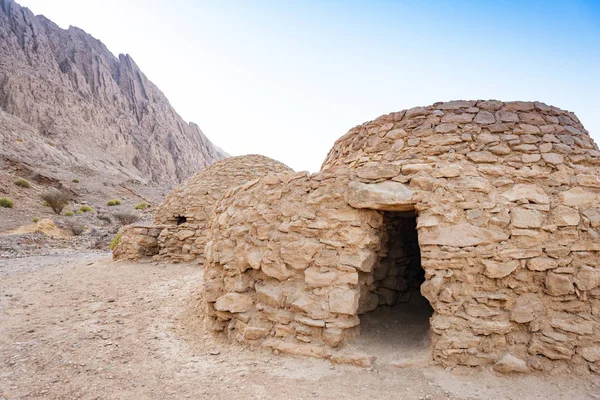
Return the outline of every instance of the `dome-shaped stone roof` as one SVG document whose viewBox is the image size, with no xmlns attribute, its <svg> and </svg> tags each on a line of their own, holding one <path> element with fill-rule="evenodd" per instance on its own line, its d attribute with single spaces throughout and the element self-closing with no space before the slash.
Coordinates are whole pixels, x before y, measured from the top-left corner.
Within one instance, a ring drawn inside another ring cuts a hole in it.
<svg viewBox="0 0 600 400">
<path fill-rule="evenodd" d="M 183 217 L 188 224 L 204 224 L 210 219 L 217 201 L 228 189 L 272 173 L 289 172 L 293 170 L 282 163 L 262 155 L 251 154 L 242 156 L 231 157 L 213 164 L 198 172 L 191 177 L 179 187 L 167 195 L 163 203 L 157 210 L 154 217 L 154 222 L 158 225 L 176 224 Z"/>
<path fill-rule="evenodd" d="M 324 162 L 322 169 L 344 165 L 353 168 L 375 163 L 385 163 L 396 164 L 398 169 L 402 163 L 413 163 L 418 160 L 427 162 L 462 159 L 480 164 L 502 164 L 516 169 L 550 167 L 557 168 L 562 164 L 599 165 L 600 153 L 597 147 L 575 114 L 540 102 L 505 102 L 489 100 L 485 101 L 461 101 L 441 102 L 425 107 L 417 107 L 385 115 L 352 129 L 337 141 Z"/>
</svg>

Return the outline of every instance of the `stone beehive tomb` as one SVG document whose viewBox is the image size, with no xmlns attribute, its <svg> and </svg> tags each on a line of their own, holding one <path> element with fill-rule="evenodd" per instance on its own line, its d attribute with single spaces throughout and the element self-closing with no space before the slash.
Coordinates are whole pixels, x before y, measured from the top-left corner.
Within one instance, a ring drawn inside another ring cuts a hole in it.
<svg viewBox="0 0 600 400">
<path fill-rule="evenodd" d="M 255 343 L 289 352 L 331 358 L 359 333 L 361 314 L 423 295 L 433 310 L 430 320 L 432 358 L 441 365 L 494 365 L 499 371 L 600 371 L 600 153 L 575 114 L 536 102 L 454 101 L 389 114 L 354 128 L 337 141 L 317 174 L 278 171 L 228 190 L 216 204 L 209 226 L 206 249 L 204 300 L 207 326 L 243 342 Z M 193 199 L 180 194 L 167 201 L 156 222 L 165 223 L 180 215 L 192 219 L 196 213 Z"/>
<path fill-rule="evenodd" d="M 212 218 L 217 200 L 230 188 L 272 173 L 291 172 L 290 168 L 279 162 L 260 155 L 247 155 L 228 158 L 211 165 L 192 176 L 181 186 L 170 193 L 158 208 L 154 216 L 154 226 L 127 226 L 114 252 L 115 259 L 136 259 L 152 256 L 156 260 L 181 262 L 202 261 L 206 239 L 208 221 Z"/>
</svg>

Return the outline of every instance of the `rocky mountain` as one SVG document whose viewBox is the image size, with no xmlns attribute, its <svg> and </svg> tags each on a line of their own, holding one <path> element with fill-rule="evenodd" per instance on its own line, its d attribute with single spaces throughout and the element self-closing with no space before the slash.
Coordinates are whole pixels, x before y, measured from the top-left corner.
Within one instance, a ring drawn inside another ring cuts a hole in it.
<svg viewBox="0 0 600 400">
<path fill-rule="evenodd" d="M 86 174 L 97 175 L 113 180 L 133 179 L 170 186 L 183 180 L 203 167 L 228 156 L 207 138 L 196 124 L 185 122 L 171 106 L 163 93 L 147 78 L 129 55 L 114 56 L 102 43 L 79 28 L 74 27 L 64 30 L 43 16 L 36 16 L 29 10 L 10 0 L 0 0 L 0 157 L 13 162 L 19 162 L 43 169 L 46 173 L 65 176 Z"/>
</svg>

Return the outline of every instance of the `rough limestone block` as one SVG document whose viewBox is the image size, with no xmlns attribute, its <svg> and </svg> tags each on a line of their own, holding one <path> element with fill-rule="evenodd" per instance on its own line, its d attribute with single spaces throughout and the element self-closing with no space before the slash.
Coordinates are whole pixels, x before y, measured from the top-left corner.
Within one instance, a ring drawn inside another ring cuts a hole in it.
<svg viewBox="0 0 600 400">
<path fill-rule="evenodd" d="M 491 260 L 481 260 L 485 268 L 484 274 L 490 278 L 496 279 L 505 277 L 509 275 L 514 271 L 515 271 L 520 264 L 517 260 L 507 261 L 500 262 Z"/>
<path fill-rule="evenodd" d="M 586 360 L 590 362 L 595 362 L 600 361 L 600 343 L 599 345 L 595 345 L 591 346 L 583 347 L 578 348 L 577 352 Z"/>
<path fill-rule="evenodd" d="M 541 228 L 543 225 L 546 218 L 545 214 L 539 211 L 521 208 L 513 208 L 511 211 L 511 222 L 514 227 L 521 228 Z"/>
<path fill-rule="evenodd" d="M 599 201 L 597 194 L 591 193 L 580 187 L 576 187 L 560 193 L 559 193 L 558 197 L 561 203 L 566 206 L 576 207 L 588 204 Z"/>
<path fill-rule="evenodd" d="M 584 210 L 582 213 L 589 221 L 592 228 L 596 228 L 600 227 L 600 209 L 587 209 L 589 210 Z"/>
<path fill-rule="evenodd" d="M 278 260 L 274 261 L 266 261 L 261 264 L 261 270 L 267 275 L 277 279 L 280 281 L 284 281 L 293 276 L 293 272 L 289 270 L 284 262 Z"/>
<path fill-rule="evenodd" d="M 600 265 L 594 267 L 585 265 L 581 267 L 577 274 L 575 278 L 575 284 L 579 290 L 592 290 L 600 286 Z"/>
<path fill-rule="evenodd" d="M 364 179 L 369 179 L 373 180 L 393 178 L 399 174 L 401 170 L 401 166 L 393 164 L 377 164 L 379 165 L 367 166 L 362 167 L 357 170 L 357 176 Z"/>
<path fill-rule="evenodd" d="M 481 335 L 501 334 L 505 334 L 511 331 L 511 323 L 507 320 L 494 320 L 476 319 L 470 322 L 470 327 L 473 333 Z"/>
<path fill-rule="evenodd" d="M 544 311 L 544 304 L 537 295 L 526 293 L 517 298 L 511 310 L 510 319 L 519 323 L 527 323 L 532 321 Z"/>
<path fill-rule="evenodd" d="M 371 272 L 377 261 L 377 256 L 375 252 L 369 251 L 360 251 L 357 253 L 349 253 L 345 251 L 340 254 L 340 264 L 353 267 L 360 271 L 365 272 Z"/>
<path fill-rule="evenodd" d="M 336 279 L 337 274 L 335 270 L 330 270 L 329 268 L 319 267 L 310 267 L 304 271 L 305 281 L 306 285 L 310 287 L 327 287 L 331 285 Z"/>
<path fill-rule="evenodd" d="M 183 241 L 195 235 L 195 231 L 189 230 L 185 230 L 185 229 L 177 232 L 175 235 L 179 240 Z"/>
<path fill-rule="evenodd" d="M 436 304 L 436 298 L 444 282 L 444 277 L 440 274 L 435 274 L 433 277 L 425 281 L 421 286 L 420 291 L 423 296 L 428 299 L 431 304 Z"/>
<path fill-rule="evenodd" d="M 577 226 L 579 223 L 581 218 L 579 212 L 572 208 L 565 206 L 559 206 L 552 210 L 552 223 L 558 226 Z"/>
<path fill-rule="evenodd" d="M 583 320 L 570 314 L 566 313 L 562 313 L 561 317 L 553 318 L 550 319 L 550 325 L 554 328 L 561 330 L 561 331 L 574 333 L 578 335 L 592 335 L 594 330 L 594 324 L 590 321 Z"/>
<path fill-rule="evenodd" d="M 430 229 L 423 229 L 419 234 L 419 245 L 439 245 L 459 247 L 482 245 L 500 242 L 508 239 L 508 233 L 493 230 L 469 224 L 464 223 L 451 226 L 437 227 Z"/>
<path fill-rule="evenodd" d="M 217 299 L 215 305 L 215 309 L 219 311 L 227 311 L 233 313 L 242 313 L 250 310 L 253 308 L 254 304 L 252 297 L 246 294 L 234 293 L 227 293 Z"/>
<path fill-rule="evenodd" d="M 557 261 L 554 259 L 546 257 L 538 257 L 527 260 L 527 266 L 529 270 L 536 271 L 544 271 L 557 268 L 559 266 Z"/>
<path fill-rule="evenodd" d="M 552 360 L 570 360 L 574 354 L 574 350 L 565 344 L 555 343 L 549 343 L 536 338 L 531 343 L 528 350 L 529 353 L 535 355 L 537 354 L 542 355 Z"/>
<path fill-rule="evenodd" d="M 520 373 L 527 373 L 531 372 L 525 361 L 510 354 L 506 353 L 495 363 L 494 368 L 497 371 L 503 373 L 517 372 Z"/>
<path fill-rule="evenodd" d="M 342 343 L 344 339 L 344 330 L 339 328 L 325 328 L 322 335 L 324 342 L 328 345 L 332 347 L 336 347 Z"/>
<path fill-rule="evenodd" d="M 292 309 L 303 312 L 311 318 L 314 319 L 325 319 L 331 317 L 330 313 L 326 298 L 325 296 L 317 296 L 313 294 L 309 293 L 302 293 L 291 305 Z"/>
<path fill-rule="evenodd" d="M 337 313 L 341 314 L 354 315 L 357 313 L 359 302 L 359 293 L 356 289 L 346 288 L 334 288 L 330 290 L 328 297 L 329 309 L 330 313 Z"/>
<path fill-rule="evenodd" d="M 468 159 L 476 163 L 494 163 L 498 161 L 498 157 L 491 153 L 492 152 L 485 150 L 487 151 L 481 151 L 469 152 L 467 155 Z"/>
<path fill-rule="evenodd" d="M 582 186 L 587 187 L 596 188 L 600 188 L 600 179 L 599 175 L 578 175 L 577 178 L 577 183 Z"/>
<path fill-rule="evenodd" d="M 295 270 L 303 270 L 307 268 L 317 253 L 323 246 L 318 240 L 307 238 L 302 238 L 294 242 L 287 243 L 286 246 L 282 246 L 280 250 L 281 258 L 289 267 Z"/>
<path fill-rule="evenodd" d="M 249 326 L 245 327 L 243 331 L 243 335 L 244 339 L 251 340 L 257 340 L 265 337 L 270 333 L 270 329 L 268 328 L 258 327 Z"/>
<path fill-rule="evenodd" d="M 494 116 L 491 112 L 487 111 L 481 111 L 475 116 L 474 121 L 475 123 L 483 125 L 487 125 L 492 124 L 496 122 L 496 120 Z"/>
<path fill-rule="evenodd" d="M 514 202 L 521 200 L 527 200 L 534 203 L 539 204 L 549 204 L 550 202 L 549 197 L 541 186 L 534 184 L 516 184 L 511 187 L 511 189 L 502 193 L 502 196 L 508 199 L 509 201 Z"/>
<path fill-rule="evenodd" d="M 414 199 L 413 201 L 414 192 L 407 186 L 399 182 L 387 181 L 370 184 L 366 184 L 361 182 L 353 181 L 348 186 L 348 203 L 355 208 L 366 208 L 387 211 L 409 211 L 414 209 Z"/>
<path fill-rule="evenodd" d="M 558 274 L 550 272 L 546 275 L 545 284 L 547 293 L 553 296 L 560 296 L 570 294 L 574 292 L 574 287 L 572 281 L 568 275 Z"/>
</svg>

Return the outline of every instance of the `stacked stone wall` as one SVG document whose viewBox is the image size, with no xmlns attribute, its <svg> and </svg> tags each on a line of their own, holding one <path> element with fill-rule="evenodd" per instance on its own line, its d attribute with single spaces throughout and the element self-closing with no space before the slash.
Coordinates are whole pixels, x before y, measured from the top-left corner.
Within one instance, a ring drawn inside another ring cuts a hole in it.
<svg viewBox="0 0 600 400">
<path fill-rule="evenodd" d="M 156 225 L 176 225 L 181 222 L 181 217 L 185 218 L 188 224 L 206 226 L 212 217 L 216 203 L 228 189 L 271 173 L 288 172 L 293 171 L 288 167 L 277 161 L 261 155 L 245 155 L 225 159 L 211 165 L 200 171 L 187 180 L 184 184 L 167 195 L 163 203 L 158 207 L 153 219 Z"/>
<path fill-rule="evenodd" d="M 153 258 L 157 261 L 164 261 L 178 263 L 194 262 L 203 263 L 204 259 L 204 248 L 206 244 L 206 227 L 201 225 L 189 224 L 171 225 L 162 230 L 157 240 L 159 249 L 158 254 Z"/>
<path fill-rule="evenodd" d="M 598 370 L 600 366 L 600 244 L 600 151 L 574 114 L 538 102 L 455 101 L 393 113 L 353 129 L 338 141 L 326 159 L 323 168 L 346 166 L 354 170 L 362 183 L 368 186 L 383 181 L 402 182 L 415 191 L 415 206 L 419 214 L 418 224 L 422 261 L 427 280 L 421 289 L 436 311 L 431 321 L 434 359 L 442 364 L 483 365 L 496 363 L 499 370 Z"/>
<path fill-rule="evenodd" d="M 220 201 L 210 228 L 210 240 L 207 246 L 204 295 L 208 324 L 212 329 L 225 332 L 241 341 L 258 342 L 277 348 L 290 346 L 323 356 L 331 356 L 327 348 L 338 346 L 347 338 L 355 336 L 355 328 L 359 322 L 357 315 L 360 295 L 359 281 L 374 269 L 381 247 L 381 233 L 384 229 L 382 216 L 378 211 L 354 209 L 347 204 L 345 194 L 349 175 L 341 170 L 323 172 L 312 176 L 302 173 L 270 175 L 232 190 Z"/>
<path fill-rule="evenodd" d="M 159 250 L 158 238 L 161 232 L 166 227 L 162 226 L 139 226 L 129 225 L 124 227 L 120 234 L 120 238 L 116 246 L 113 251 L 113 259 L 118 260 L 138 260 L 146 258 L 150 258 L 158 254 Z"/>
<path fill-rule="evenodd" d="M 356 333 L 358 307 L 365 293 L 375 293 L 383 284 L 365 292 L 362 287 L 374 284 L 373 270 L 384 256 L 382 243 L 386 235 L 382 212 L 416 210 L 421 262 L 426 278 L 420 290 L 435 310 L 431 319 L 433 360 L 443 365 L 494 365 L 498 371 L 600 372 L 600 152 L 574 114 L 538 102 L 455 101 L 389 114 L 355 128 L 335 143 L 319 174 L 267 177 L 229 192 L 221 202 L 211 225 L 205 295 L 209 324 L 241 340 L 291 345 L 310 344 L 308 352 L 323 356 Z"/>
<path fill-rule="evenodd" d="M 207 225 L 214 214 L 214 210 L 217 202 L 227 190 L 270 173 L 285 172 L 293 171 L 288 167 L 277 161 L 261 155 L 244 155 L 246 156 L 231 157 L 213 164 L 197 173 L 186 181 L 183 185 L 169 194 L 158 208 L 154 216 L 154 222 L 158 225 L 169 225 L 162 232 L 158 239 L 159 254 L 154 258 L 158 261 L 183 262 L 193 262 L 204 263 L 204 250 L 207 240 Z"/>
</svg>

